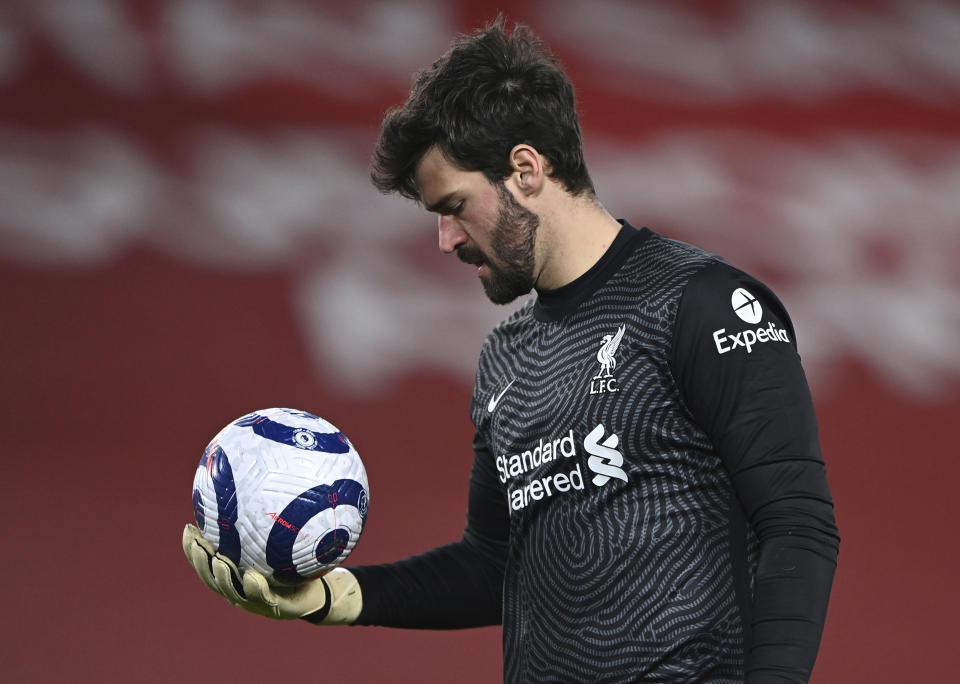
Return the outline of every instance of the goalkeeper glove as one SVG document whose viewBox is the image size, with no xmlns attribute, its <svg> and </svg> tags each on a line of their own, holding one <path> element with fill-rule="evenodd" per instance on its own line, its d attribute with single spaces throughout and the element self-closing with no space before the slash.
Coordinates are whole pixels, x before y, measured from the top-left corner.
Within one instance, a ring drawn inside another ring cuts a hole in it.
<svg viewBox="0 0 960 684">
<path fill-rule="evenodd" d="M 210 543 L 202 537 L 196 525 L 188 524 L 184 529 L 182 540 L 184 552 L 203 582 L 232 603 L 252 613 L 278 619 L 290 619 L 303 618 L 315 624 L 352 624 L 359 615 L 363 603 L 360 588 L 354 574 L 343 568 L 334 568 L 321 578 L 292 587 L 278 587 L 269 585 L 262 574 L 252 570 L 240 571 L 232 560 L 215 551 Z"/>
</svg>

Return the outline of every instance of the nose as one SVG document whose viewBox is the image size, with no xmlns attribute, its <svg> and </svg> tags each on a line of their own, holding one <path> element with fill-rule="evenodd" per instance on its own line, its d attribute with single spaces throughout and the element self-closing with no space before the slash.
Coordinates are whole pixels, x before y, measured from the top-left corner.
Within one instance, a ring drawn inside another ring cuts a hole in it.
<svg viewBox="0 0 960 684">
<path fill-rule="evenodd" d="M 466 242 L 468 238 L 467 235 L 460 226 L 455 216 L 441 215 L 438 218 L 439 248 L 443 253 L 448 254 L 452 253 L 458 245 Z"/>
</svg>

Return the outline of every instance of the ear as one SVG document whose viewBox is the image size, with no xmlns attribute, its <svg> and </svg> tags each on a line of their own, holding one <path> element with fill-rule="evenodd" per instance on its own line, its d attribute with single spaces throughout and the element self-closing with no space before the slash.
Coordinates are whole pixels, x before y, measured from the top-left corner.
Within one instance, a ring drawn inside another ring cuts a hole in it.
<svg viewBox="0 0 960 684">
<path fill-rule="evenodd" d="M 536 149 L 527 144 L 517 144 L 510 152 L 509 158 L 513 173 L 510 180 L 521 196 L 533 196 L 540 193 L 547 179 L 545 166 L 547 161 Z"/>
</svg>

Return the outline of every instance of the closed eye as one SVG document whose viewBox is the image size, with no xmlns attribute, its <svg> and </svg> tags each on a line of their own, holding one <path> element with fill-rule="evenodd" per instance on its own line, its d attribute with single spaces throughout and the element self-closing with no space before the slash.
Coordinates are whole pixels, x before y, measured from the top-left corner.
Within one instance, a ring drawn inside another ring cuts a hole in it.
<svg viewBox="0 0 960 684">
<path fill-rule="evenodd" d="M 446 195 L 433 204 L 426 204 L 425 209 L 430 212 L 445 215 L 459 215 L 462 211 L 466 200 L 461 200 L 455 203 L 455 193 L 451 192 Z"/>
<path fill-rule="evenodd" d="M 460 202 L 440 208 L 437 213 L 446 216 L 459 216 L 462 212 L 464 207 L 465 201 L 460 201 Z"/>
</svg>

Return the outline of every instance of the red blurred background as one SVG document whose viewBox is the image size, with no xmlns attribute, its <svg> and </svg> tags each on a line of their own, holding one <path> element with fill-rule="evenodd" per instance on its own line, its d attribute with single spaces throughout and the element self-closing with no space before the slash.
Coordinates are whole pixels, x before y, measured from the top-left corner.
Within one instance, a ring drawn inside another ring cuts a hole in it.
<svg viewBox="0 0 960 684">
<path fill-rule="evenodd" d="M 958 608 L 955 487 L 960 471 L 952 426 L 960 404 L 960 4 L 940 2 L 613 2 L 305 2 L 53 0 L 4 4 L 0 11 L 0 385 L 3 446 L 3 680 L 14 682 L 270 681 L 348 677 L 358 682 L 495 681 L 500 677 L 499 629 L 435 632 L 280 624 L 245 614 L 205 590 L 181 555 L 179 533 L 191 516 L 191 480 L 204 445 L 228 421 L 254 409 L 287 405 L 324 415 L 352 437 L 367 464 L 372 489 L 370 523 L 349 563 L 387 562 L 457 538 L 463 527 L 472 430 L 467 413 L 473 366 L 484 334 L 506 311 L 487 303 L 469 269 L 438 254 L 433 219 L 409 202 L 377 196 L 366 176 L 383 109 L 404 99 L 412 72 L 439 56 L 454 33 L 478 26 L 500 10 L 535 27 L 555 48 L 577 85 L 588 160 L 602 200 L 615 215 L 711 249 L 769 282 L 791 310 L 818 407 L 823 445 L 844 543 L 814 682 L 953 682 Z"/>
</svg>

